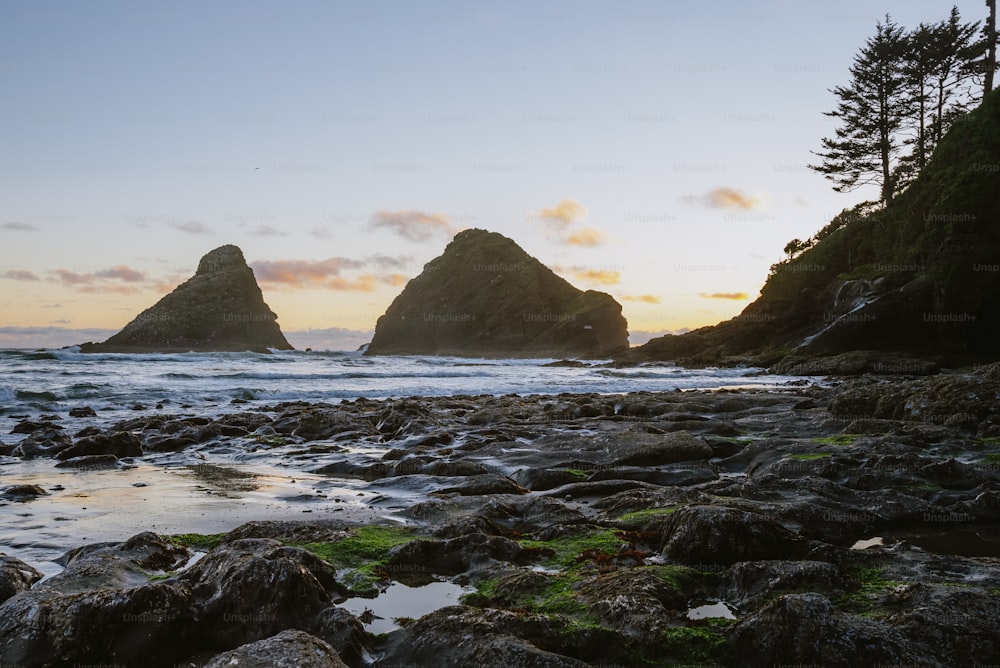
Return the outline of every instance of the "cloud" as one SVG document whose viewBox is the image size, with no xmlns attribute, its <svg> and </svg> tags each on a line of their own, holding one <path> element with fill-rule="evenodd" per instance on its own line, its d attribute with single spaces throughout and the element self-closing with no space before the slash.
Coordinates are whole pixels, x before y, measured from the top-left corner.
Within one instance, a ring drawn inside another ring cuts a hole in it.
<svg viewBox="0 0 1000 668">
<path fill-rule="evenodd" d="M 1 274 L 0 277 L 20 281 L 41 281 L 40 277 L 30 271 L 22 270 L 9 270 Z"/>
<path fill-rule="evenodd" d="M 378 210 L 372 215 L 371 228 L 384 228 L 406 239 L 419 242 L 426 241 L 437 235 L 452 236 L 458 231 L 452 225 L 448 215 L 436 213 L 429 213 L 413 210 L 402 210 L 398 211 Z"/>
<path fill-rule="evenodd" d="M 210 234 L 213 232 L 204 223 L 197 221 L 187 221 L 183 222 L 176 222 L 170 223 L 170 226 L 184 233 L 200 235 Z"/>
<path fill-rule="evenodd" d="M 340 276 L 343 271 L 363 268 L 366 264 L 362 261 L 343 257 L 334 257 L 324 260 L 317 261 L 305 260 L 256 261 L 251 265 L 258 281 L 262 283 L 281 284 L 298 287 L 324 286 L 329 280 Z"/>
<path fill-rule="evenodd" d="M 288 233 L 272 226 L 262 224 L 250 231 L 250 234 L 257 236 L 289 236 Z"/>
<path fill-rule="evenodd" d="M 563 244 L 587 247 L 593 247 L 603 245 L 606 240 L 606 236 L 604 232 L 592 227 L 586 227 L 571 233 L 563 239 Z"/>
<path fill-rule="evenodd" d="M 733 300 L 740 301 L 748 299 L 749 295 L 744 292 L 718 292 L 714 293 L 699 293 L 699 296 L 705 299 L 712 299 Z"/>
<path fill-rule="evenodd" d="M 580 203 L 572 199 L 564 199 L 552 208 L 543 208 L 537 213 L 537 217 L 545 223 L 558 230 L 563 230 L 574 223 L 587 217 L 587 209 Z"/>
<path fill-rule="evenodd" d="M 402 258 L 393 258 L 389 256 L 376 255 L 362 260 L 340 257 L 335 257 L 320 261 L 298 260 L 255 261 L 251 265 L 259 283 L 274 289 L 296 290 L 301 289 L 327 289 L 345 291 L 373 292 L 381 285 L 399 286 L 405 283 L 409 278 L 398 272 L 368 272 L 353 277 L 343 276 L 344 273 L 372 267 L 384 268 L 401 262 Z"/>
<path fill-rule="evenodd" d="M 638 302 L 654 304 L 662 303 L 660 297 L 654 295 L 646 294 L 644 295 L 627 295 L 619 297 L 623 301 Z"/>
<path fill-rule="evenodd" d="M 405 269 L 411 265 L 413 260 L 412 256 L 389 256 L 381 254 L 375 254 L 366 258 L 366 262 L 371 266 L 380 271 L 395 270 Z"/>
<path fill-rule="evenodd" d="M 138 283 L 147 281 L 148 277 L 144 273 L 124 265 L 119 266 L 94 272 L 84 273 L 79 273 L 65 269 L 57 269 L 52 272 L 53 280 L 67 286 L 90 285 L 107 281 L 120 281 L 128 283 Z"/>
<path fill-rule="evenodd" d="M 723 209 L 754 210 L 764 208 L 770 197 L 765 193 L 757 195 L 750 195 L 729 187 L 718 187 L 701 196 L 688 195 L 681 198 L 686 203 L 697 204 L 711 208 Z"/>
<path fill-rule="evenodd" d="M 19 222 L 8 222 L 0 224 L 0 229 L 15 231 L 38 231 L 39 228 L 31 224 Z"/>
<path fill-rule="evenodd" d="M 118 331 L 111 329 L 87 328 L 77 329 L 51 326 L 43 327 L 20 327 L 8 326 L 0 328 L 0 348 L 19 348 L 26 349 L 49 348 L 57 348 L 79 344 L 88 341 L 103 341 Z"/>
</svg>

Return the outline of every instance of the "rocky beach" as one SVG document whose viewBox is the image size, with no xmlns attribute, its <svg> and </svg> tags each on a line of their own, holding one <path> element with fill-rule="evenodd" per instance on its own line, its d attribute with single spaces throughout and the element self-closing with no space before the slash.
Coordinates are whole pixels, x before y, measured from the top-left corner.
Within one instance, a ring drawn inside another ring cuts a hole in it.
<svg viewBox="0 0 1000 668">
<path fill-rule="evenodd" d="M 809 378 L 769 388 L 698 391 L 423 397 L 239 405 L 212 415 L 151 409 L 109 425 L 83 410 L 20 420 L 4 446 L 5 463 L 30 461 L 41 470 L 107 476 L 89 494 L 119 478 L 137 493 L 171 503 L 167 471 L 233 514 L 177 513 L 170 527 L 132 517 L 136 530 L 71 549 L 46 568 L 9 555 L 0 560 L 0 663 L 19 666 L 104 665 L 214 666 L 233 665 L 369 666 L 986 665 L 1000 661 L 1000 407 L 1000 369 L 995 365 L 925 376 L 861 376 L 821 382 Z M 30 517 L 34 508 L 80 493 L 73 483 L 47 484 L 2 479 L 2 512 Z"/>
</svg>

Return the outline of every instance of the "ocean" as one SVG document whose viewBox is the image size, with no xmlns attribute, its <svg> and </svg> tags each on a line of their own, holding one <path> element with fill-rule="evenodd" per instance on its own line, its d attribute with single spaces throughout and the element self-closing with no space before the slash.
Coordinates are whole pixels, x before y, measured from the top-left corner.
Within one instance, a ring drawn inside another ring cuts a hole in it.
<svg viewBox="0 0 1000 668">
<path fill-rule="evenodd" d="M 554 360 L 469 359 L 446 357 L 365 357 L 357 352 L 196 353 L 180 354 L 82 354 L 72 349 L 51 350 L 0 350 L 0 443 L 12 445 L 25 437 L 12 431 L 21 420 L 52 419 L 72 435 L 89 426 L 104 430 L 123 420 L 157 414 L 214 418 L 225 414 L 267 410 L 279 403 L 295 401 L 335 403 L 356 398 L 381 399 L 424 396 L 655 392 L 696 389 L 764 389 L 803 384 L 802 379 L 764 374 L 753 368 L 687 369 L 657 363 L 618 369 L 596 361 L 583 367 L 545 366 Z M 0 456 L 0 492 L 13 485 L 39 485 L 47 494 L 22 502 L 0 498 L 0 551 L 20 557 L 50 575 L 60 570 L 59 556 L 74 546 L 123 539 L 140 531 L 216 533 L 255 519 L 315 519 L 333 517 L 363 521 L 389 517 L 418 499 L 371 488 L 367 482 L 316 474 L 322 458 L 301 456 L 299 444 L 262 448 L 253 438 L 227 439 L 171 453 L 150 453 L 122 462 L 110 471 L 56 468 L 57 460 Z M 252 476 L 253 484 L 239 490 L 220 489 L 202 475 L 202 465 L 223 466 Z M 349 445 L 351 455 L 364 461 L 379 459 L 389 449 L 384 443 L 360 441 Z M 91 407 L 97 416 L 71 417 L 70 410 Z"/>
<path fill-rule="evenodd" d="M 656 363 L 627 368 L 613 368 L 599 361 L 584 367 L 552 367 L 553 359 L 481 359 L 417 356 L 364 357 L 360 352 L 319 352 L 140 354 L 83 354 L 71 349 L 52 350 L 0 350 L 0 433 L 9 431 L 10 420 L 47 413 L 64 413 L 75 407 L 88 406 L 113 419 L 137 409 L 179 407 L 208 415 L 225 412 L 234 399 L 260 405 L 288 401 L 333 402 L 362 397 L 374 399 L 420 396 L 586 393 L 612 393 L 731 388 L 767 388 L 796 381 L 788 376 L 761 375 L 760 368 L 688 369 Z"/>
</svg>

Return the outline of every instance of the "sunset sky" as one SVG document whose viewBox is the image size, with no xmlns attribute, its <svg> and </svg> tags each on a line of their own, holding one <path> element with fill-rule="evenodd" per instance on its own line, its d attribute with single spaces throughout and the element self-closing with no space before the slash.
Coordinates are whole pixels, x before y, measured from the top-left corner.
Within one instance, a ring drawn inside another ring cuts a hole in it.
<svg viewBox="0 0 1000 668">
<path fill-rule="evenodd" d="M 634 345 L 656 334 L 711 324 L 735 315 L 754 299 L 788 239 L 809 237 L 842 209 L 878 195 L 875 189 L 842 195 L 806 166 L 836 123 L 822 115 L 836 104 L 828 89 L 848 82 L 850 61 L 885 13 L 905 26 L 945 19 L 952 4 L 922 0 L 767 1 L 363 2 L 298 1 L 40 2 L 9 0 L 0 11 L 0 347 L 59 346 L 104 339 L 193 273 L 202 254 L 229 242 L 241 247 L 292 345 L 348 350 L 368 340 L 376 319 L 403 287 L 461 228 L 476 227 L 504 233 L 576 286 L 607 291 L 622 302 Z M 956 2 L 966 22 L 985 18 L 983 0 Z"/>
</svg>

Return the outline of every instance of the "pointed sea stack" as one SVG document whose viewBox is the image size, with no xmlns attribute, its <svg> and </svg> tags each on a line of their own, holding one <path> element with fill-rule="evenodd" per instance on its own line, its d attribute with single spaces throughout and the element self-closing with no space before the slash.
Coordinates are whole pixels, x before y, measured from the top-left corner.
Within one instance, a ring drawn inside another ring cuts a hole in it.
<svg viewBox="0 0 1000 668">
<path fill-rule="evenodd" d="M 269 309 L 256 282 L 252 269 L 248 266 L 240 249 L 233 245 L 225 245 L 210 252 L 201 259 L 196 274 L 137 317 L 119 332 L 102 343 L 81 345 L 81 352 L 112 352 L 133 353 L 156 352 L 209 352 L 242 351 L 265 352 L 269 349 L 292 350 L 276 322 L 277 315 Z"/>
<path fill-rule="evenodd" d="M 426 264 L 421 274 L 410 281 L 379 319 L 366 355 L 448 355 L 472 357 L 562 357 L 605 358 L 628 349 L 627 321 L 621 314 L 621 305 L 606 293 L 579 290 L 528 254 L 512 240 L 497 233 L 472 228 L 459 233 L 440 256 Z"/>
</svg>

